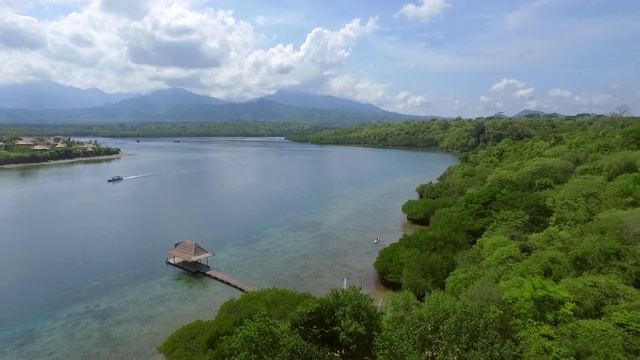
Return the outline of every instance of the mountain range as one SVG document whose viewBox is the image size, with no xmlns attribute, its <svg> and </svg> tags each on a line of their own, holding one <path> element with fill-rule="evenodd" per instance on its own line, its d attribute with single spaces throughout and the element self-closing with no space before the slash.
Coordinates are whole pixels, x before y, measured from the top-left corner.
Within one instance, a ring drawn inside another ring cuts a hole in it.
<svg viewBox="0 0 640 360">
<path fill-rule="evenodd" d="M 36 110 L 59 109 L 72 109 L 87 108 L 101 106 L 107 103 L 113 103 L 118 102 L 131 96 L 131 95 L 119 93 L 115 94 L 108 94 L 96 88 L 84 89 L 68 86 L 45 80 L 20 84 L 0 85 L 0 108 L 9 109 L 23 109 Z"/>
<path fill-rule="evenodd" d="M 11 124 L 28 124 L 79 123 L 94 122 L 98 123 L 140 121 L 204 122 L 255 121 L 307 121 L 349 125 L 354 124 L 377 122 L 389 122 L 443 118 L 438 116 L 418 116 L 401 114 L 387 111 L 370 104 L 361 103 L 337 97 L 285 90 L 280 90 L 273 94 L 240 103 L 229 102 L 208 96 L 196 94 L 180 88 L 174 88 L 159 90 L 146 94 L 108 94 L 98 89 L 89 89 L 85 90 L 48 81 L 41 81 L 23 84 L 0 86 L 0 123 Z"/>
<path fill-rule="evenodd" d="M 304 121 L 338 125 L 353 125 L 358 124 L 447 118 L 433 115 L 421 116 L 401 114 L 384 110 L 373 105 L 327 95 L 323 95 L 289 90 L 279 90 L 273 94 L 243 102 L 229 102 L 209 96 L 196 94 L 181 88 L 174 88 L 158 90 L 145 94 L 127 94 L 123 93 L 109 94 L 99 89 L 82 89 L 49 81 L 38 81 L 22 84 L 0 85 L 0 124 L 50 124 L 73 123 L 146 122 L 219 122 L 242 121 Z M 535 110 L 524 110 L 511 117 L 516 118 L 534 114 L 544 116 L 548 113 Z"/>
</svg>

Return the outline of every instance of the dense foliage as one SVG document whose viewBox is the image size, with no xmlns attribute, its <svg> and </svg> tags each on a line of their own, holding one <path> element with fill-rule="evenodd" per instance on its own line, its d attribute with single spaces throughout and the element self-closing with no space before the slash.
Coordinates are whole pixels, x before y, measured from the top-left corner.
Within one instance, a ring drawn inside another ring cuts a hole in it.
<svg viewBox="0 0 640 360">
<path fill-rule="evenodd" d="M 344 290 L 335 290 L 323 297 L 318 298 L 306 293 L 299 293 L 284 289 L 268 289 L 245 294 L 238 299 L 231 299 L 222 305 L 216 318 L 211 321 L 197 321 L 180 328 L 157 349 L 170 359 L 332 359 L 331 354 L 340 354 L 343 358 L 360 359 L 372 356 L 374 349 L 374 343 L 381 326 L 381 314 L 368 296 L 363 294 L 356 287 L 350 287 Z"/>
<path fill-rule="evenodd" d="M 305 122 L 289 122 L 267 121 L 256 122 L 246 121 L 247 122 L 197 123 L 173 122 L 138 123 L 134 122 L 120 123 L 94 123 L 72 124 L 42 125 L 6 125 L 0 126 L 0 136 L 5 136 L 12 133 L 18 133 L 29 136 L 49 136 L 59 134 L 64 134 L 68 136 L 125 137 L 178 137 L 201 136 L 251 136 L 255 137 L 268 136 L 284 136 L 288 134 L 302 134 L 317 131 L 322 128 L 319 125 Z"/>
<path fill-rule="evenodd" d="M 269 358 L 290 358 L 295 353 L 305 355 L 298 358 L 321 358 L 328 353 L 348 358 L 410 359 L 601 359 L 621 359 L 640 358 L 640 158 L 640 119 L 615 116 L 592 118 L 543 118 L 410 122 L 325 131 L 292 139 L 322 143 L 428 147 L 460 153 L 460 163 L 448 169 L 436 182 L 417 187 L 418 199 L 408 201 L 403 208 L 409 219 L 429 225 L 380 251 L 374 266 L 383 280 L 402 291 L 390 296 L 381 313 L 356 293 L 341 296 L 339 289 L 322 298 L 300 304 L 287 320 L 260 315 L 246 322 L 246 334 L 232 342 L 238 358 L 261 358 L 256 353 L 240 352 L 243 346 L 259 352 L 258 346 L 269 344 Z M 265 333 L 264 343 L 256 334 Z"/>
</svg>

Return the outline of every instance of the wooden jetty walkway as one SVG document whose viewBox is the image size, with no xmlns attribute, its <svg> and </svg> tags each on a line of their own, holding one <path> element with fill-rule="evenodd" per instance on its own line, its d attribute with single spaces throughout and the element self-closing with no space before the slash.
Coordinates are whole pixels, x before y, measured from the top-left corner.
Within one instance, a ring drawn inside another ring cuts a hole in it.
<svg viewBox="0 0 640 360">
<path fill-rule="evenodd" d="M 210 277 L 244 292 L 257 291 L 259 289 L 243 282 L 233 277 L 218 271 L 212 270 L 206 265 L 199 262 L 188 262 L 178 258 L 171 258 L 166 260 L 166 263 L 186 271 L 193 273 L 199 273 Z"/>
</svg>

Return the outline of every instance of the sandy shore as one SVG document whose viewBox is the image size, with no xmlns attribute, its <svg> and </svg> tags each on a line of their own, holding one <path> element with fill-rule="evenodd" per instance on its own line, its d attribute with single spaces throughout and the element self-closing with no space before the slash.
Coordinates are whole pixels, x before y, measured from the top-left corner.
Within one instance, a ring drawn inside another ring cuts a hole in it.
<svg viewBox="0 0 640 360">
<path fill-rule="evenodd" d="M 107 160 L 121 158 L 127 156 L 136 155 L 131 153 L 119 153 L 121 154 L 109 155 L 105 156 L 87 157 L 70 159 L 56 160 L 38 163 L 24 163 L 18 164 L 0 165 L 0 169 L 6 169 L 28 167 L 35 166 L 50 165 L 68 163 L 77 162 L 92 161 Z"/>
</svg>

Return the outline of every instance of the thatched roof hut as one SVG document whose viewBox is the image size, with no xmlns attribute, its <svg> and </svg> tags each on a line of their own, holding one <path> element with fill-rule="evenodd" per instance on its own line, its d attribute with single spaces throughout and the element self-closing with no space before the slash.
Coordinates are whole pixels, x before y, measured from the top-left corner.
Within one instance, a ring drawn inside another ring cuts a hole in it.
<svg viewBox="0 0 640 360">
<path fill-rule="evenodd" d="M 94 150 L 94 145 L 88 144 L 86 144 L 81 146 L 81 151 L 86 152 L 93 152 Z"/>
<path fill-rule="evenodd" d="M 35 139 L 31 137 L 21 137 L 17 139 L 14 144 L 17 145 L 34 145 L 35 141 Z"/>
<path fill-rule="evenodd" d="M 187 262 L 194 262 L 210 257 L 215 255 L 209 252 L 196 243 L 188 240 L 184 240 L 174 245 L 174 248 L 168 251 L 169 255 L 183 260 Z"/>
</svg>

